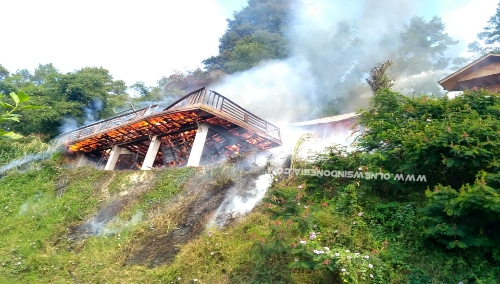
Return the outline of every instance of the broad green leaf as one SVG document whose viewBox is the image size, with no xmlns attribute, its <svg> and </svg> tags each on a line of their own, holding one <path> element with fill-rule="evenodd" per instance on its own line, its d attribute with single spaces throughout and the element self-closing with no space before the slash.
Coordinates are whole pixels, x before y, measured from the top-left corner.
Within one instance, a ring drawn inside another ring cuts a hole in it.
<svg viewBox="0 0 500 284">
<path fill-rule="evenodd" d="M 18 105 L 20 102 L 20 100 L 17 94 L 13 92 L 12 92 L 9 94 L 11 98 L 12 98 L 16 105 Z"/>
<path fill-rule="evenodd" d="M 8 121 L 12 121 L 19 122 L 19 119 L 15 118 L 7 118 L 1 117 L 0 120 L 0 122 Z"/>
<path fill-rule="evenodd" d="M 20 102 L 25 102 L 29 100 L 29 96 L 25 93 L 22 91 L 18 91 L 17 94 L 18 97 Z"/>
<path fill-rule="evenodd" d="M 447 158 L 446 161 L 446 166 L 448 167 L 452 167 L 454 164 L 455 160 L 451 158 Z"/>
</svg>

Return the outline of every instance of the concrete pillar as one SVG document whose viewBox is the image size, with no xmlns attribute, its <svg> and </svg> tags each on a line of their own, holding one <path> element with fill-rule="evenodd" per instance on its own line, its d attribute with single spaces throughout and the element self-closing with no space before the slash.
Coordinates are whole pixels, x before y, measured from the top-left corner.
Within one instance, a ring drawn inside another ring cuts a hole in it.
<svg viewBox="0 0 500 284">
<path fill-rule="evenodd" d="M 209 130 L 209 126 L 205 124 L 200 124 L 197 131 L 193 144 L 188 161 L 187 166 L 199 167 L 201 158 L 207 135 Z"/>
<path fill-rule="evenodd" d="M 150 170 L 152 167 L 154 163 L 159 148 L 161 144 L 161 138 L 157 136 L 153 136 L 150 143 L 147 153 L 145 157 L 142 165 L 141 170 Z"/>
<path fill-rule="evenodd" d="M 122 148 L 117 145 L 114 145 L 110 153 L 108 160 L 104 169 L 105 170 L 114 170 L 114 168 L 118 160 L 119 156 L 121 153 Z"/>
<path fill-rule="evenodd" d="M 94 164 L 92 160 L 90 160 L 88 156 L 83 152 L 78 152 L 80 153 L 77 153 L 76 167 L 81 167 L 89 165 L 93 165 Z"/>
</svg>

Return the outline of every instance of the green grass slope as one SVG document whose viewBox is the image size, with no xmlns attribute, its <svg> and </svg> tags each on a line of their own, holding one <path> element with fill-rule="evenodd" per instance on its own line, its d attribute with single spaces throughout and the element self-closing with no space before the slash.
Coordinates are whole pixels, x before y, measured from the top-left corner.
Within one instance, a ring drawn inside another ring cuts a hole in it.
<svg viewBox="0 0 500 284">
<path fill-rule="evenodd" d="M 451 252 L 424 240 L 417 225 L 417 208 L 420 202 L 387 202 L 369 192 L 362 182 L 348 184 L 342 188 L 317 188 L 309 177 L 301 176 L 291 179 L 285 176 L 277 176 L 264 201 L 247 216 L 235 220 L 225 228 L 204 227 L 210 212 L 194 216 L 200 218 L 198 229 L 184 235 L 185 241 L 165 236 L 181 227 L 186 217 L 198 208 L 190 206 L 207 192 L 225 191 L 232 177 L 223 171 L 230 166 L 218 167 L 216 173 L 209 175 L 193 168 L 171 169 L 160 171 L 125 171 L 119 172 L 101 171 L 90 168 L 63 169 L 54 161 L 42 162 L 40 170 L 23 173 L 12 173 L 3 178 L 0 187 L 0 217 L 2 221 L 0 244 L 0 283 L 282 283 L 495 283 L 498 279 L 499 268 L 479 251 L 465 252 Z M 96 235 L 86 234 L 75 229 L 98 215 L 108 204 L 115 204 L 115 215 Z M 160 257 L 170 254 L 170 260 Z M 214 192 L 209 198 L 218 198 Z"/>
<path fill-rule="evenodd" d="M 370 109 L 362 113 L 361 118 L 367 129 L 360 144 L 364 151 L 349 152 L 333 146 L 310 162 L 294 160 L 293 167 L 300 169 L 381 173 L 378 178 L 295 175 L 276 174 L 262 202 L 245 216 L 233 216 L 229 225 L 219 228 L 206 225 L 231 188 L 242 185 L 264 173 L 264 168 L 243 166 L 233 161 L 207 169 L 185 168 L 145 171 L 102 171 L 90 168 L 65 168 L 60 154 L 40 163 L 27 172 L 11 171 L 0 178 L 0 283 L 413 283 L 500 283 L 500 165 L 498 159 L 500 140 L 500 96 L 482 91 L 466 93 L 455 100 L 427 97 L 408 98 L 387 89 L 375 95 Z M 402 173 L 425 174 L 426 180 L 395 180 L 390 174 Z M 384 173 L 392 177 L 382 179 Z"/>
</svg>

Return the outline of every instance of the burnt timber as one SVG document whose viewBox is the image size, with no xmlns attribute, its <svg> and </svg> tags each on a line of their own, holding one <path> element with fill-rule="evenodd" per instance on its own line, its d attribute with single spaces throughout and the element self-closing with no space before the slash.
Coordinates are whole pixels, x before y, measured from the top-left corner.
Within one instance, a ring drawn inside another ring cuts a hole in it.
<svg viewBox="0 0 500 284">
<path fill-rule="evenodd" d="M 203 155 L 206 160 L 213 160 L 218 156 L 229 156 L 249 151 L 266 150 L 282 145 L 279 128 L 251 113 L 227 98 L 214 91 L 201 88 L 186 95 L 161 111 L 157 111 L 157 105 L 133 111 L 88 125 L 63 134 L 57 138 L 56 143 L 60 145 L 65 145 L 69 153 L 84 153 L 102 160 L 106 160 L 112 148 L 118 146 L 125 149 L 131 156 L 130 165 L 145 157 L 154 138 L 159 140 L 161 144 L 154 160 L 154 167 L 165 166 L 177 166 L 186 164 L 200 125 L 206 125 L 209 130 L 204 143 Z"/>
</svg>

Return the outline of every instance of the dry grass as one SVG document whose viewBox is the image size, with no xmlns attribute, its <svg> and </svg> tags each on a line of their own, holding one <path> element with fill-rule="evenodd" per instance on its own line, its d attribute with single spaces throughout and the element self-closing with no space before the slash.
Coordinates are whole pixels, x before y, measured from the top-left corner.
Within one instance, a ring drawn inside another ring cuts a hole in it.
<svg viewBox="0 0 500 284">
<path fill-rule="evenodd" d="M 178 276 L 185 280 L 183 283 L 188 283 L 196 278 L 202 283 L 234 283 L 231 278 L 232 272 L 233 274 L 240 264 L 249 263 L 253 261 L 251 254 L 254 242 L 266 237 L 269 233 L 269 229 L 267 229 L 268 218 L 265 214 L 255 213 L 242 218 L 237 224 L 234 224 L 226 229 L 210 228 L 206 228 L 201 236 L 183 246 L 176 259 L 168 269 L 175 271 L 179 274 L 173 279 L 164 279 L 167 280 L 175 280 Z"/>
</svg>

